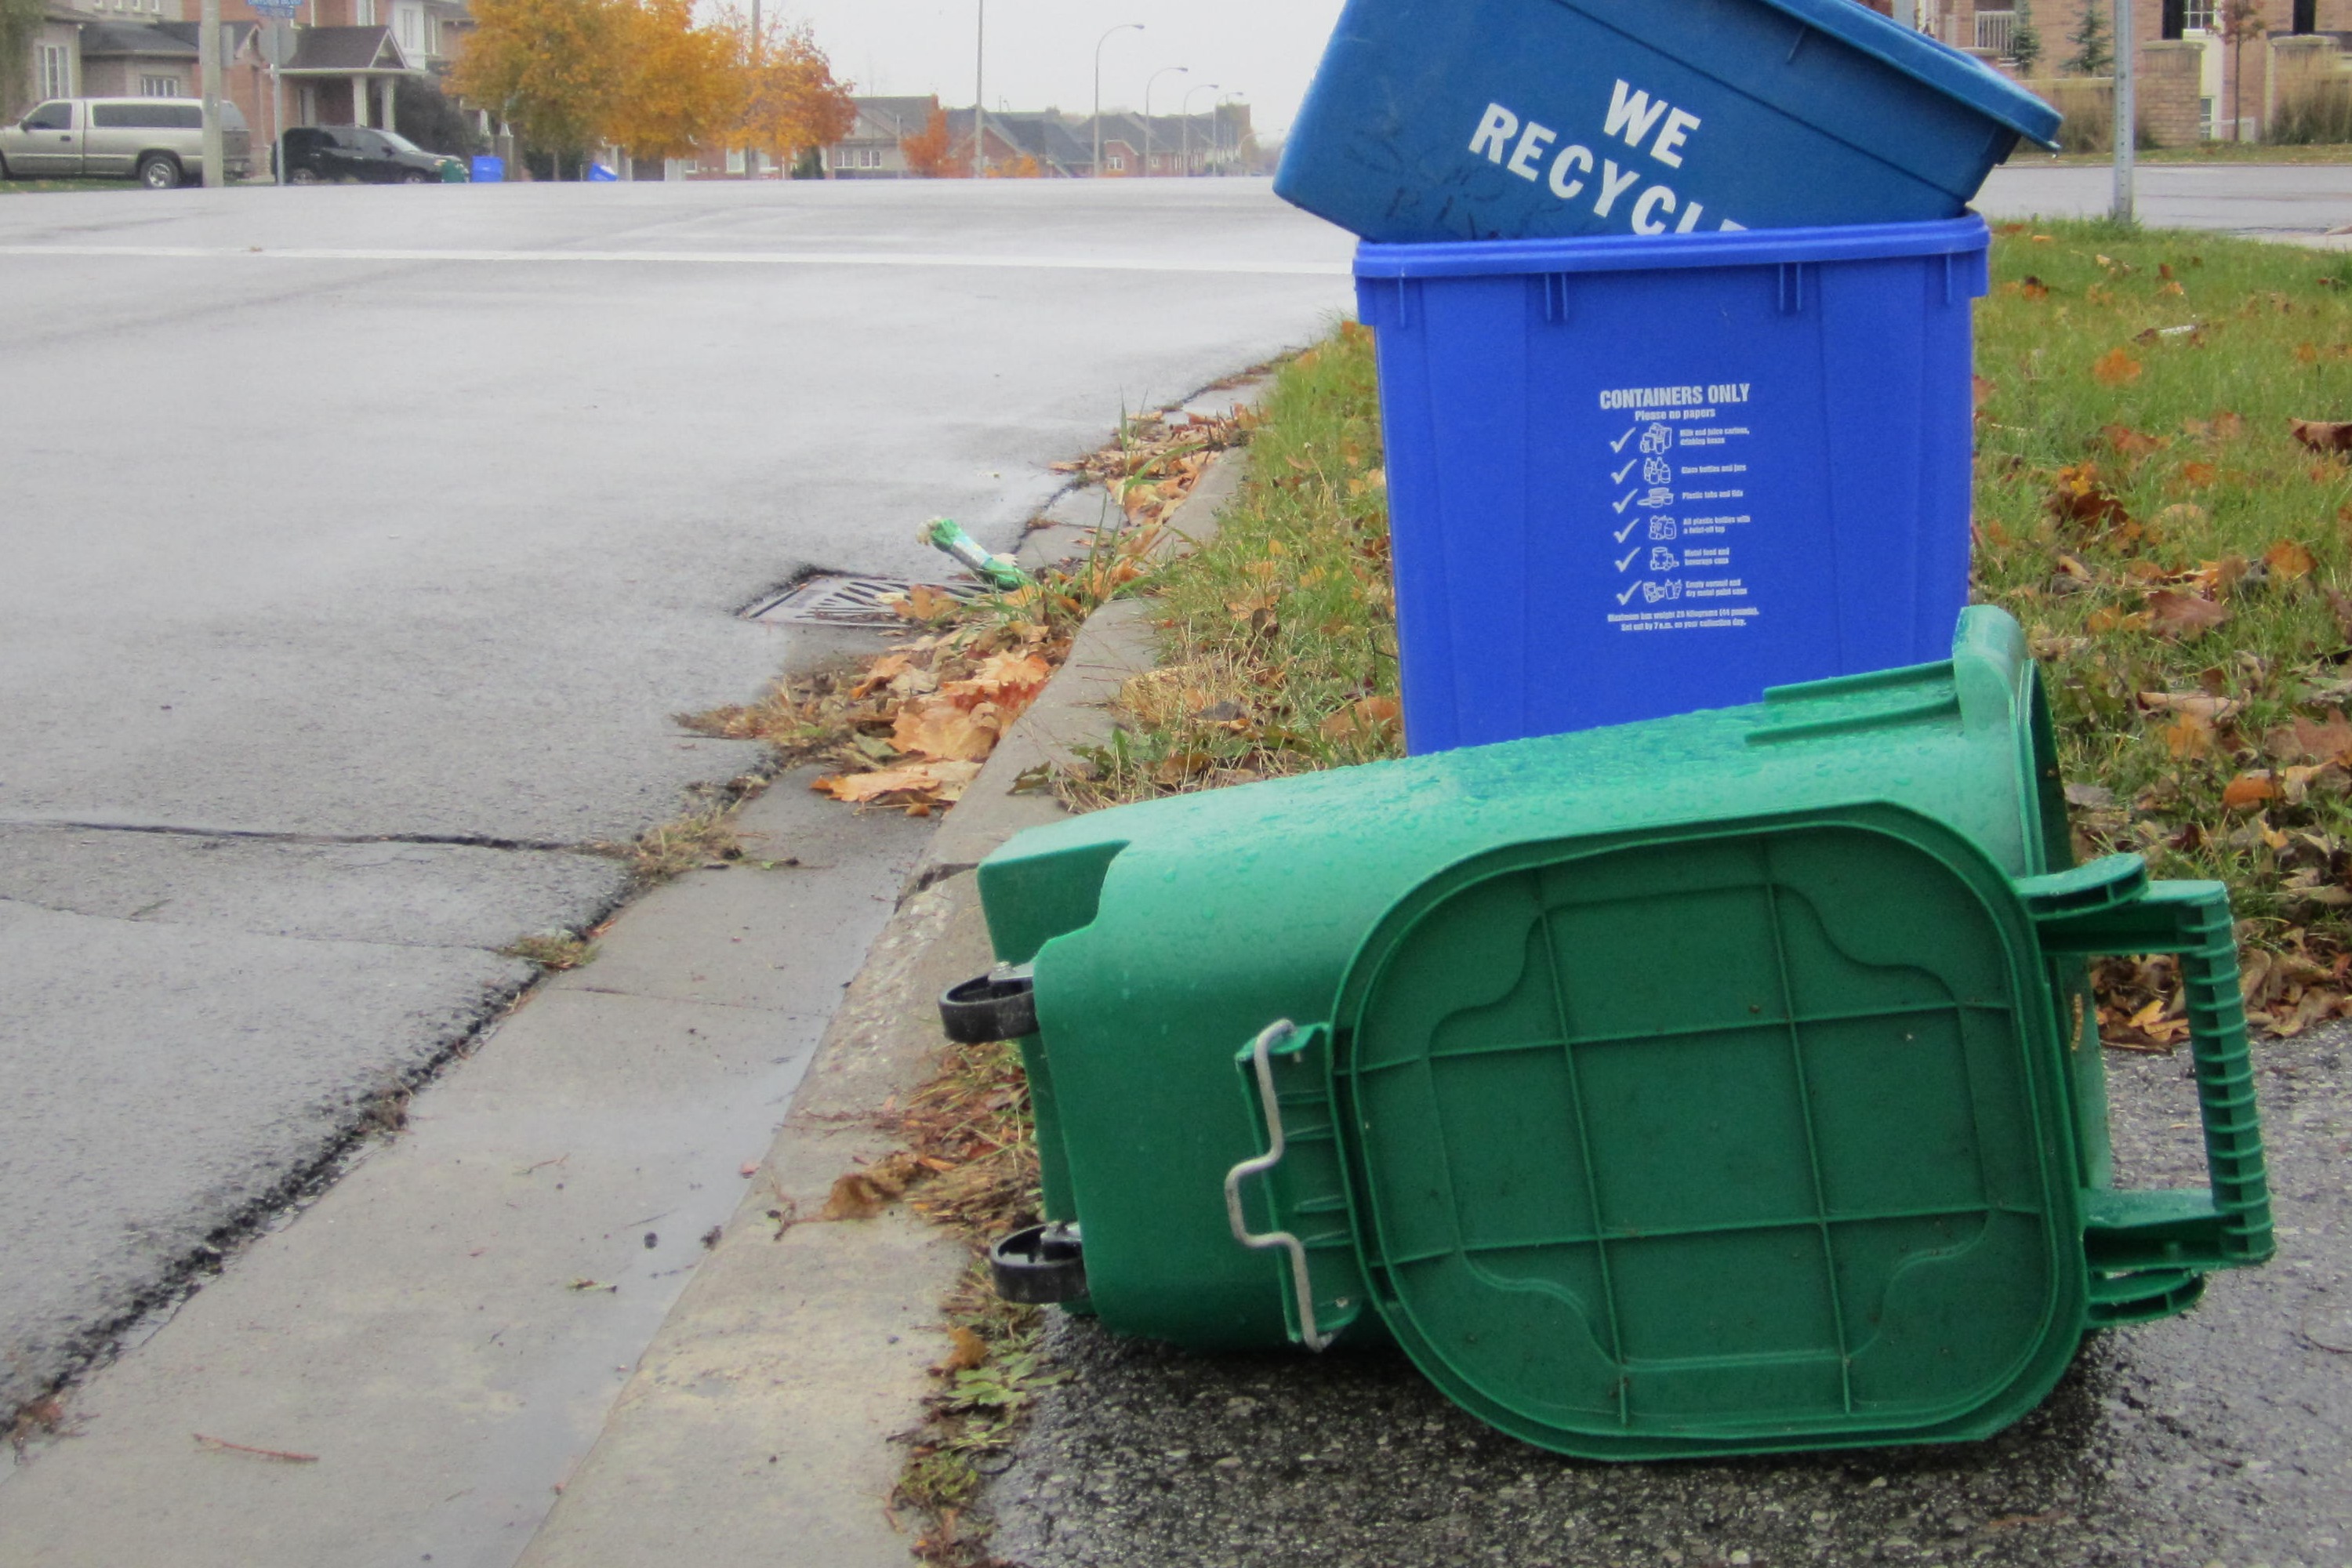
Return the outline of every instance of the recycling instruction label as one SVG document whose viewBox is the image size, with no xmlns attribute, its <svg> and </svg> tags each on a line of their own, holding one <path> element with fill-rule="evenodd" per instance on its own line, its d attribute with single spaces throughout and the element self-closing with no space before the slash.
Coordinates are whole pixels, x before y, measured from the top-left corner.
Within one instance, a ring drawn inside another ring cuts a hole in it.
<svg viewBox="0 0 2352 1568">
<path fill-rule="evenodd" d="M 1644 633 L 1745 627 L 1760 615 L 1739 564 L 1748 543 L 1749 411 L 1756 389 L 1750 382 L 1700 383 L 1601 390 L 1600 408 L 1628 421 L 1622 434 L 1604 439 L 1608 514 L 1603 519 L 1607 621 L 1619 631 Z"/>
</svg>

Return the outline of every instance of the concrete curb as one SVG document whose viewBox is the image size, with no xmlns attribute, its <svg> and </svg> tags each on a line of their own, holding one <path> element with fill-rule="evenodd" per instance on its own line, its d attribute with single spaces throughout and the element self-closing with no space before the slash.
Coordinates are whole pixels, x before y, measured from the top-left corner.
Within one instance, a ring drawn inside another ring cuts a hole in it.
<svg viewBox="0 0 2352 1568">
<path fill-rule="evenodd" d="M 947 815 L 823 1039 L 788 1120 L 720 1241 L 646 1351 L 594 1445 L 523 1555 L 522 1568 L 634 1568 L 685 1551 L 698 1567 L 905 1568 L 912 1538 L 895 1531 L 886 1508 L 904 1457 L 890 1438 L 914 1426 L 947 1341 L 935 1315 L 968 1257 L 953 1236 L 898 1207 L 869 1222 L 777 1226 L 773 1213 L 815 1215 L 835 1177 L 892 1146 L 881 1126 L 891 1106 L 922 1084 L 940 1047 L 935 999 L 949 985 L 986 970 L 992 957 L 971 868 L 1010 837 L 1066 815 L 1048 792 L 1022 790 L 1023 776 L 1109 739 L 1120 685 L 1157 663 L 1150 616 L 1141 601 L 1118 601 L 1088 618 L 1064 665 L 1004 736 L 977 779 Z M 1243 475 L 1242 453 L 1222 452 L 1168 523 L 1183 549 L 1207 542 Z"/>
<path fill-rule="evenodd" d="M 1022 781 L 1042 767 L 1066 765 L 1080 748 L 1105 744 L 1117 726 L 1110 710 L 1125 682 L 1157 665 L 1156 642 L 1143 601 L 1120 599 L 1095 613 L 1082 627 L 1065 663 L 1004 735 L 961 800 L 950 809 L 910 886 L 917 889 L 975 867 L 993 849 L 1022 830 L 1060 819 L 1066 815 L 1049 793 L 1022 789 Z M 1239 488 L 1244 467 L 1242 447 L 1222 451 L 1166 524 L 1179 549 L 1196 549 L 1215 537 L 1219 515 Z"/>
</svg>

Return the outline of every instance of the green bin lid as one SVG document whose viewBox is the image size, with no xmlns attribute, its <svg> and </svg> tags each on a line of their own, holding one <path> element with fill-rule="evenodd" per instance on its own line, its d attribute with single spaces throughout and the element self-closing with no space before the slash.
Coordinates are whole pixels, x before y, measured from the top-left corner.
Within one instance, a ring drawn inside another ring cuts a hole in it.
<svg viewBox="0 0 2352 1568">
<path fill-rule="evenodd" d="M 1623 1458 L 1984 1436 L 2022 1415 L 2055 1384 L 2081 1335 L 2086 1288 L 2059 1047 L 2025 908 L 1983 853 L 1936 822 L 1894 806 L 1862 806 L 1768 821 L 1519 847 L 1458 865 L 1402 900 L 1362 947 L 1341 999 L 1332 1087 L 1349 1156 L 1358 1246 L 1382 1317 L 1428 1377 L 1486 1420 L 1540 1446 L 1596 1458 Z"/>
</svg>

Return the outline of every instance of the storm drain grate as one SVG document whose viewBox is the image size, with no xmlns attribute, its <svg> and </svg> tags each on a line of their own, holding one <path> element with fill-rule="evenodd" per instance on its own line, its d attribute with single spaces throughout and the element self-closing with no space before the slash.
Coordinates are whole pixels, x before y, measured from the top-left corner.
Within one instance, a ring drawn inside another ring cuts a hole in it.
<svg viewBox="0 0 2352 1568">
<path fill-rule="evenodd" d="M 908 581 L 869 576 L 818 575 L 804 580 L 793 588 L 744 612 L 745 618 L 769 624 L 797 624 L 871 627 L 899 627 L 909 624 L 883 601 L 887 596 L 906 593 L 913 584 Z M 978 584 L 929 584 L 923 585 L 961 599 L 971 599 L 983 591 Z"/>
</svg>

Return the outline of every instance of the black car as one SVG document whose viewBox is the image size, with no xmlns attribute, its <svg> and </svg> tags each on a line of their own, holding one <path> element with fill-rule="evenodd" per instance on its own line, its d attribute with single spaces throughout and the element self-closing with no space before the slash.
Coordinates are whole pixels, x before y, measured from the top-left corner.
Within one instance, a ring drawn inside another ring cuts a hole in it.
<svg viewBox="0 0 2352 1568">
<path fill-rule="evenodd" d="M 395 132 L 362 127 L 291 127 L 283 138 L 287 184 L 304 184 L 354 180 L 364 183 L 426 184 L 464 178 L 460 161 L 423 150 Z"/>
</svg>

